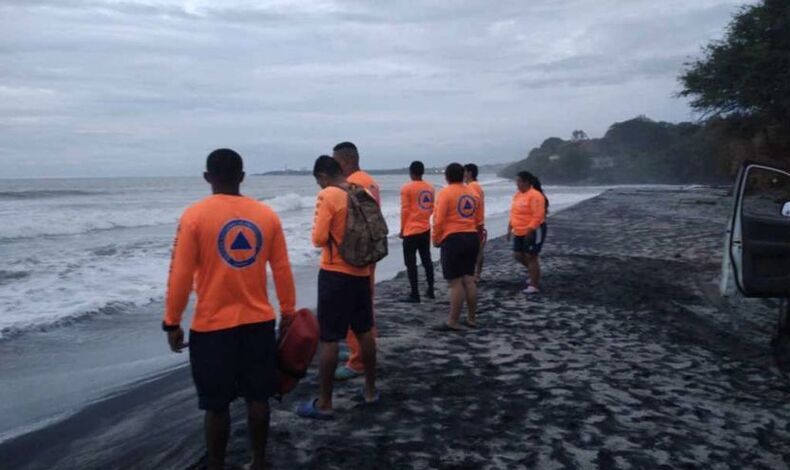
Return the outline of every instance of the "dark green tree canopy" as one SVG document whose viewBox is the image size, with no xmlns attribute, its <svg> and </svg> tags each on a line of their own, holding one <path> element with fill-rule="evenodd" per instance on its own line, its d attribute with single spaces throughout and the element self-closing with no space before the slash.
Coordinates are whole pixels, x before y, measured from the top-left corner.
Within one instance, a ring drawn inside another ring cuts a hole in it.
<svg viewBox="0 0 790 470">
<path fill-rule="evenodd" d="M 790 126 L 790 0 L 764 0 L 756 5 L 743 7 L 734 17 L 724 38 L 705 47 L 703 57 L 687 65 L 679 79 L 684 87 L 679 95 L 691 98 L 692 107 L 706 116 L 720 116 L 739 115 L 764 119 L 774 125 Z"/>
</svg>

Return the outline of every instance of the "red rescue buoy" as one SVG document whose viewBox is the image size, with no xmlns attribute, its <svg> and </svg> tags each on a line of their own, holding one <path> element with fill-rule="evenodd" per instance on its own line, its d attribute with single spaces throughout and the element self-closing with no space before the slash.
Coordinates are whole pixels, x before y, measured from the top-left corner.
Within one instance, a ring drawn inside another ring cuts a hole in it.
<svg viewBox="0 0 790 470">
<path fill-rule="evenodd" d="M 308 309 L 300 309 L 296 313 L 293 321 L 285 333 L 278 340 L 277 363 L 278 387 L 278 395 L 281 397 L 295 388 L 299 380 L 305 377 L 307 371 L 317 351 L 319 340 L 319 326 L 316 316 Z"/>
</svg>

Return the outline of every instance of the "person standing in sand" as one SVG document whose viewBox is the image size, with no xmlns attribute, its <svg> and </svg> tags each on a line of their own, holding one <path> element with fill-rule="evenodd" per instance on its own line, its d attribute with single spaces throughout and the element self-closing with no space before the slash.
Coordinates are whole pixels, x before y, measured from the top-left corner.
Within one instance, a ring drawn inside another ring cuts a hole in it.
<svg viewBox="0 0 790 470">
<path fill-rule="evenodd" d="M 477 290 L 474 276 L 477 257 L 480 246 L 478 235 L 478 228 L 482 223 L 475 193 L 463 183 L 464 167 L 457 163 L 452 163 L 445 169 L 445 175 L 448 185 L 437 194 L 433 217 L 433 241 L 435 246 L 440 247 L 443 276 L 450 283 L 450 309 L 447 321 L 439 328 L 445 330 L 458 330 L 461 311 L 465 300 L 468 307 L 467 326 L 476 328 Z"/>
<path fill-rule="evenodd" d="M 417 252 L 419 252 L 422 265 L 425 271 L 428 286 L 425 296 L 430 299 L 435 299 L 434 286 L 434 270 L 431 255 L 430 218 L 434 207 L 435 191 L 433 185 L 423 180 L 424 166 L 421 161 L 415 161 L 410 164 L 409 170 L 411 181 L 401 188 L 401 220 L 400 237 L 403 241 L 404 260 L 410 287 L 410 293 L 404 302 L 415 303 L 420 303 L 420 296 L 418 287 Z"/>
<path fill-rule="evenodd" d="M 507 236 L 509 242 L 512 237 L 514 258 L 528 270 L 528 277 L 523 293 L 528 294 L 536 294 L 540 292 L 540 279 L 541 273 L 539 257 L 547 232 L 546 218 L 549 202 L 542 190 L 540 180 L 529 172 L 524 171 L 518 173 L 516 182 L 518 190 L 514 196 L 511 207 Z"/>
<path fill-rule="evenodd" d="M 340 142 L 333 149 L 333 157 L 338 163 L 347 182 L 365 189 L 369 191 L 380 205 L 380 186 L 369 174 L 361 170 L 359 164 L 359 155 L 357 147 L 352 142 Z M 338 367 L 335 374 L 336 380 L 346 380 L 363 375 L 364 371 L 364 366 L 361 354 L 361 350 L 355 335 L 349 330 L 346 339 L 349 350 L 349 357 L 346 364 Z M 371 267 L 370 274 L 371 311 L 374 311 L 373 298 L 375 291 L 375 265 Z M 375 311 L 372 332 L 374 344 L 378 333 L 375 326 Z"/>
<path fill-rule="evenodd" d="M 200 409 L 205 410 L 205 434 L 208 469 L 224 469 L 225 452 L 230 429 L 229 403 L 240 395 L 247 401 L 247 421 L 253 457 L 251 469 L 265 469 L 265 454 L 270 418 L 268 400 L 276 390 L 276 370 L 275 312 L 268 300 L 266 264 L 271 266 L 281 312 L 281 333 L 285 331 L 293 320 L 295 301 L 295 287 L 280 219 L 272 209 L 258 201 L 240 194 L 240 185 L 244 177 L 242 158 L 231 149 L 218 149 L 208 156 L 204 177 L 211 186 L 213 194 L 185 210 L 179 222 L 172 255 L 163 325 L 171 351 L 180 353 L 186 346 L 180 324 L 194 283 L 197 299 L 189 337 L 190 362 Z"/>
<path fill-rule="evenodd" d="M 313 174 L 321 189 L 318 195 L 312 232 L 312 240 L 315 246 L 323 248 L 318 281 L 318 300 L 317 313 L 320 331 L 319 377 L 319 397 L 299 404 L 296 412 L 300 417 L 325 420 L 334 418 L 332 400 L 333 384 L 338 357 L 338 341 L 346 337 L 349 330 L 355 335 L 360 349 L 365 377 L 365 384 L 361 391 L 362 399 L 367 403 L 375 403 L 379 399 L 375 387 L 376 346 L 373 334 L 373 319 L 370 276 L 373 266 L 359 267 L 350 265 L 341 256 L 338 248 L 342 243 L 345 235 L 348 206 L 348 184 L 337 161 L 328 156 L 320 156 L 315 163 Z"/>
<path fill-rule="evenodd" d="M 471 163 L 464 165 L 464 181 L 467 185 L 477 196 L 481 222 L 478 228 L 478 234 L 480 242 L 480 248 L 476 262 L 475 273 L 475 281 L 478 282 L 481 280 L 482 270 L 484 259 L 484 249 L 487 242 L 487 232 L 485 228 L 485 194 L 483 189 L 477 180 L 479 170 L 476 164 Z"/>
</svg>

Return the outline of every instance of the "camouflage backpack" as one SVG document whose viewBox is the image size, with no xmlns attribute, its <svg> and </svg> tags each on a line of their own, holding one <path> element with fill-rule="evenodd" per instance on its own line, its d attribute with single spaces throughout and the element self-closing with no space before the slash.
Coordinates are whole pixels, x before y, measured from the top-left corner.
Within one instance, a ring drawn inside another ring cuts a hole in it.
<svg viewBox="0 0 790 470">
<path fill-rule="evenodd" d="M 343 241 L 339 246 L 339 253 L 348 264 L 358 267 L 363 267 L 376 263 L 388 255 L 388 229 L 385 219 L 377 202 L 369 192 L 355 185 L 351 185 L 347 191 L 348 199 L 346 226 Z"/>
</svg>

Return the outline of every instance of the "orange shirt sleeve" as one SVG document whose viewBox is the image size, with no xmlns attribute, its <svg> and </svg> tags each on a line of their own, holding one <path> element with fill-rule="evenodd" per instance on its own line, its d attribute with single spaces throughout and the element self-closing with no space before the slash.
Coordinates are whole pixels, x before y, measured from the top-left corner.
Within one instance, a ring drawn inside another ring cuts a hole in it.
<svg viewBox="0 0 790 470">
<path fill-rule="evenodd" d="M 538 229 L 545 219 L 545 202 L 543 197 L 538 193 L 529 199 L 530 212 L 534 215 L 529 222 L 529 229 L 533 231 Z"/>
<path fill-rule="evenodd" d="M 443 235 L 446 218 L 448 199 L 446 196 L 446 190 L 439 191 L 434 209 L 433 218 L 433 227 L 432 236 L 434 244 L 438 244 L 443 238 Z"/>
<path fill-rule="evenodd" d="M 312 242 L 317 247 L 325 247 L 329 241 L 330 235 L 330 227 L 332 218 L 331 203 L 326 196 L 325 192 L 323 191 L 319 193 L 318 198 L 317 198 L 312 235 Z"/>
<path fill-rule="evenodd" d="M 283 315 L 292 315 L 295 311 L 295 304 L 296 298 L 294 278 L 292 274 L 291 267 L 288 257 L 287 246 L 281 223 L 279 217 L 273 214 L 274 220 L 274 225 L 272 245 L 269 261 L 272 271 L 275 287 L 280 305 L 280 310 Z"/>
<path fill-rule="evenodd" d="M 401 218 L 400 233 L 403 234 L 407 223 L 408 215 L 410 206 L 408 186 L 404 185 L 401 189 L 401 212 L 400 210 Z"/>
<path fill-rule="evenodd" d="M 179 325 L 182 319 L 183 313 L 188 303 L 190 294 L 193 287 L 195 271 L 198 265 L 199 251 L 199 243 L 194 224 L 185 212 L 179 222 L 173 246 L 166 298 L 164 323 L 168 325 Z"/>
</svg>

